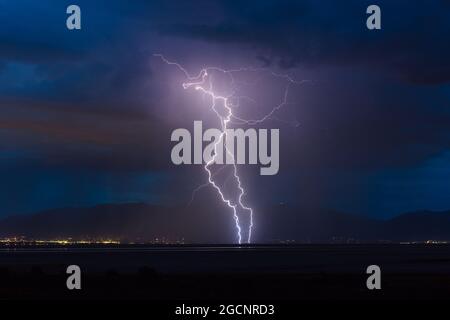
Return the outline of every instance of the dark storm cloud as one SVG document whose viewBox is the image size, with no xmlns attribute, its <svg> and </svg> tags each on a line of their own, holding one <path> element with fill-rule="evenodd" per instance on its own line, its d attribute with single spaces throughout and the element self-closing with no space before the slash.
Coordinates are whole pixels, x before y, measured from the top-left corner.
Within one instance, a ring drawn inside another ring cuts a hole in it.
<svg viewBox="0 0 450 320">
<path fill-rule="evenodd" d="M 42 43 L 29 41 L 25 42 L 20 42 L 15 39 L 3 39 L 0 45 L 0 59 L 30 62 L 34 63 L 41 62 L 49 62 L 57 60 L 68 61 L 77 59 L 77 55 L 63 48 L 46 43 Z M 33 50 L 24 50 L 24 47 L 28 48 Z"/>
<path fill-rule="evenodd" d="M 160 52 L 181 62 L 194 71 L 200 66 L 213 63 L 235 67 L 250 64 L 278 68 L 314 82 L 291 89 L 290 104 L 277 115 L 282 120 L 296 119 L 301 125 L 296 129 L 277 122 L 267 126 L 282 127 L 281 168 L 277 182 L 270 186 L 270 179 L 254 181 L 271 201 L 308 195 L 327 206 L 330 202 L 318 191 L 327 190 L 342 196 L 337 203 L 354 203 L 351 194 L 364 194 L 372 181 L 369 175 L 387 168 L 400 171 L 408 167 L 420 168 L 423 163 L 440 155 L 450 148 L 450 80 L 449 1 L 377 1 L 382 9 L 382 31 L 368 31 L 365 27 L 367 1 L 132 1 L 76 1 L 82 8 L 83 29 L 70 33 L 65 27 L 65 10 L 70 1 L 20 1 L 7 3 L 0 1 L 0 106 L 0 163 L 10 179 L 18 178 L 15 187 L 17 199 L 6 206 L 10 212 L 20 211 L 20 203 L 29 202 L 23 211 L 32 211 L 34 200 L 39 208 L 65 205 L 73 187 L 81 199 L 86 196 L 82 190 L 89 181 L 80 182 L 84 173 L 95 182 L 95 187 L 87 187 L 91 194 L 88 203 L 99 201 L 146 200 L 138 176 L 176 175 L 167 197 L 175 201 L 189 193 L 191 185 L 203 182 L 202 170 L 174 168 L 170 161 L 170 132 L 177 127 L 189 127 L 201 116 L 185 110 L 186 101 L 192 96 L 180 89 L 180 74 L 175 70 L 152 61 L 152 53 Z M 107 189 L 113 180 L 133 191 L 105 198 L 102 189 Z M 47 174 L 53 178 L 46 191 L 51 200 L 37 199 Z M 68 192 L 54 203 L 51 194 L 63 186 Z M 257 203 L 258 188 L 251 188 L 252 180 L 247 177 L 250 197 Z M 440 182 L 440 190 L 445 190 L 446 183 Z M 262 86 L 260 92 L 271 91 Z M 368 199 L 366 204 L 380 200 Z M 406 192 L 399 198 L 408 199 Z M 150 177 L 147 184 L 155 184 Z"/>
<path fill-rule="evenodd" d="M 217 23 L 208 23 L 197 21 L 181 24 L 166 24 L 162 29 L 163 33 L 178 37 L 216 43 L 229 47 L 242 48 L 252 51 L 263 66 L 276 65 L 288 71 L 300 68 L 323 74 L 317 84 L 301 91 L 307 98 L 297 97 L 303 103 L 295 106 L 301 129 L 295 132 L 296 140 L 292 138 L 286 140 L 283 150 L 289 150 L 292 144 L 298 145 L 298 152 L 291 153 L 285 157 L 295 168 L 304 164 L 317 167 L 381 168 L 388 166 L 404 166 L 417 165 L 429 158 L 440 154 L 450 147 L 450 97 L 445 86 L 450 80 L 450 40 L 450 12 L 447 8 L 448 2 L 433 1 L 426 4 L 407 1 L 378 1 L 382 11 L 382 31 L 368 31 L 365 26 L 367 1 L 353 1 L 339 4 L 334 1 L 281 1 L 237 2 L 223 1 L 223 19 Z"/>
<path fill-rule="evenodd" d="M 299 163 L 318 168 L 342 167 L 374 170 L 380 168 L 393 166 L 397 167 L 417 165 L 429 158 L 438 155 L 450 148 L 450 105 L 447 91 L 427 87 L 422 92 L 401 84 L 383 81 L 379 83 L 360 81 L 357 85 L 352 78 L 346 79 L 341 72 L 342 77 L 339 84 L 332 83 L 315 86 L 301 92 L 308 91 L 308 95 L 298 107 L 300 128 L 290 133 L 291 139 L 285 140 L 281 150 L 289 150 L 285 158 L 295 167 Z M 289 149 L 294 139 L 296 143 L 296 153 Z"/>
<path fill-rule="evenodd" d="M 109 108 L 126 102 L 130 103 L 129 111 L 136 111 L 135 105 L 141 97 L 139 91 L 150 76 L 150 70 L 148 66 L 148 53 L 143 54 L 136 37 L 128 34 L 136 34 L 135 23 L 140 18 L 132 16 L 147 5 L 143 3 L 132 6 L 132 10 L 121 1 L 80 1 L 76 3 L 82 7 L 83 29 L 78 32 L 71 32 L 65 28 L 66 8 L 70 3 L 65 0 L 57 3 L 20 0 L 16 5 L 3 4 L 1 9 L 2 25 L 0 32 L 0 61 L 3 78 L 0 82 L 1 97 L 28 98 L 33 100 L 66 102 L 67 100 L 82 102 L 81 108 L 88 106 L 92 109 Z M 126 24 L 123 19 L 128 19 Z M 26 77 L 20 76 L 26 73 Z"/>
<path fill-rule="evenodd" d="M 275 63 L 284 68 L 291 68 L 299 66 L 335 65 L 339 66 L 360 65 L 370 68 L 382 68 L 387 72 L 397 74 L 407 81 L 422 84 L 447 83 L 450 79 L 450 67 L 447 61 L 450 54 L 450 43 L 447 38 L 450 31 L 450 14 L 447 2 L 432 1 L 425 3 L 406 1 L 377 1 L 382 10 L 382 30 L 373 32 L 365 29 L 366 9 L 373 2 L 363 1 L 350 1 L 340 4 L 333 1 L 282 1 L 236 2 L 224 1 L 225 17 L 219 24 L 206 24 L 201 21 L 178 25 L 166 25 L 162 32 L 179 36 L 252 48 L 260 51 L 259 55 L 264 61 Z"/>
<path fill-rule="evenodd" d="M 149 53 L 141 50 L 134 23 L 143 19 L 138 15 L 142 8 L 149 7 L 145 2 L 130 7 L 119 1 L 77 1 L 82 8 L 83 29 L 79 32 L 70 32 L 65 27 L 67 2 L 54 3 L 50 2 L 18 1 L 16 5 L 3 3 L 0 11 L 3 27 L 0 31 L 0 102 L 2 106 L 2 117 L 0 121 L 0 129 L 4 138 L 0 142 L 2 149 L 15 151 L 28 150 L 17 161 L 35 166 L 36 164 L 127 171 L 146 170 L 168 166 L 165 157 L 155 157 L 147 146 L 153 146 L 162 150 L 168 149 L 158 137 L 168 130 L 160 120 L 151 116 L 149 110 L 154 103 L 147 97 L 151 95 L 148 85 L 151 74 L 148 62 Z M 128 19 L 124 24 L 123 18 Z"/>
</svg>

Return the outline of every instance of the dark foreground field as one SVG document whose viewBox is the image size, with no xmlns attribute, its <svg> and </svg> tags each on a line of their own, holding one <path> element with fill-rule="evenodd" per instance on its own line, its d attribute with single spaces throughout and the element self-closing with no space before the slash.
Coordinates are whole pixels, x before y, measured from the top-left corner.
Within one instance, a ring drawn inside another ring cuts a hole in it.
<svg viewBox="0 0 450 320">
<path fill-rule="evenodd" d="M 140 246 L 36 248 L 1 248 L 0 253 L 0 299 L 110 299 L 195 300 L 257 300 L 338 299 L 360 299 L 364 300 L 381 299 L 450 299 L 450 246 L 444 245 L 302 245 L 298 246 L 260 246 L 242 247 L 220 246 L 150 247 Z M 373 264 L 380 265 L 382 273 L 382 290 L 369 291 L 366 287 L 366 267 Z M 82 289 L 70 291 L 66 288 L 66 267 L 73 264 L 79 265 L 82 272 Z"/>
</svg>

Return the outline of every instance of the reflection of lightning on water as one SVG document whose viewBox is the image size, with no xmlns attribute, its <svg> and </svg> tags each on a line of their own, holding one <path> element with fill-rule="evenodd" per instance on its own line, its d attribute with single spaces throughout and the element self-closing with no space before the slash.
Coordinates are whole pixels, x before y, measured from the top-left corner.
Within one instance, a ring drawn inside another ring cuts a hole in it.
<svg viewBox="0 0 450 320">
<path fill-rule="evenodd" d="M 222 127 L 220 138 L 214 144 L 214 156 L 205 164 L 204 168 L 208 175 L 208 182 L 195 189 L 192 196 L 191 203 L 196 192 L 207 185 L 211 185 L 216 189 L 222 200 L 226 205 L 232 209 L 237 231 L 238 244 L 241 244 L 243 240 L 249 244 L 251 241 L 253 222 L 253 209 L 244 204 L 243 199 L 245 192 L 238 174 L 236 165 L 234 160 L 232 172 L 237 185 L 238 192 L 237 201 L 233 201 L 227 198 L 219 185 L 213 179 L 225 166 L 213 173 L 210 168 L 216 159 L 218 146 L 225 145 L 225 149 L 228 155 L 234 159 L 233 154 L 226 145 L 227 131 L 229 123 L 237 123 L 251 125 L 259 124 L 269 119 L 279 120 L 274 115 L 278 110 L 287 104 L 288 95 L 289 89 L 292 84 L 300 84 L 307 81 L 296 81 L 289 76 L 275 73 L 263 68 L 245 68 L 226 70 L 216 67 L 208 67 L 201 69 L 199 73 L 195 76 L 191 76 L 185 68 L 178 63 L 167 60 L 162 54 L 154 54 L 155 57 L 159 57 L 165 64 L 176 66 L 180 71 L 184 73 L 186 80 L 182 85 L 184 89 L 193 88 L 212 98 L 211 110 L 215 112 L 219 119 Z M 233 87 L 236 82 L 232 74 L 239 72 L 269 72 L 272 76 L 286 80 L 286 85 L 282 101 L 272 109 L 269 113 L 258 119 L 244 119 L 233 114 L 233 107 L 238 107 L 240 99 L 246 99 L 253 101 L 250 97 L 242 96 L 236 96 L 234 92 L 226 96 L 216 94 L 213 90 L 212 80 L 208 73 L 215 71 L 222 73 L 228 76 Z M 247 211 L 249 218 L 248 226 L 245 231 L 246 235 L 244 240 L 242 234 L 242 225 L 239 219 L 239 213 Z M 225 109 L 225 115 L 223 115 L 216 109 L 217 103 L 222 103 Z M 298 127 L 298 122 L 295 121 L 294 125 Z M 232 101 L 237 101 L 235 105 Z"/>
</svg>

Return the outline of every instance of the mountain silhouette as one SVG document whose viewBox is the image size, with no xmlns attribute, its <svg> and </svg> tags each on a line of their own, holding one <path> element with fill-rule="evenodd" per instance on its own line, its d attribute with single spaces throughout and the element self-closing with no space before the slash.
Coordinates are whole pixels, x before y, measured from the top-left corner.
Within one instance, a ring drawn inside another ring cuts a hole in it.
<svg viewBox="0 0 450 320">
<path fill-rule="evenodd" d="M 163 238 L 174 241 L 183 239 L 187 242 L 224 243 L 235 242 L 236 236 L 234 222 L 229 211 L 219 204 L 210 204 L 206 206 L 171 207 L 138 203 L 126 203 L 122 204 L 107 204 L 90 207 L 52 209 L 33 214 L 11 216 L 0 220 L 0 237 L 19 236 L 35 239 L 74 238 L 113 238 L 125 241 L 150 241 Z M 421 211 L 405 213 L 388 220 L 378 220 L 359 215 L 353 215 L 332 210 L 313 208 L 301 208 L 284 205 L 278 205 L 257 210 L 255 218 L 254 242 L 274 242 L 282 240 L 294 240 L 298 242 L 338 242 L 419 241 L 434 240 L 445 241 L 450 240 L 450 211 L 439 212 Z"/>
</svg>

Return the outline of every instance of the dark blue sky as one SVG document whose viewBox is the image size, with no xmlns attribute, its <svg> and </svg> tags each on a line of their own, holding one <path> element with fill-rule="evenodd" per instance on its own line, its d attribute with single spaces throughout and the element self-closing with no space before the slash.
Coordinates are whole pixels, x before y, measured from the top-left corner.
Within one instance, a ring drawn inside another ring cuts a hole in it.
<svg viewBox="0 0 450 320">
<path fill-rule="evenodd" d="M 170 161 L 170 132 L 177 127 L 192 127 L 192 121 L 201 117 L 198 111 L 182 108 L 189 97 L 179 89 L 180 81 L 174 72 L 152 57 L 152 53 L 161 53 L 184 64 L 192 72 L 205 65 L 218 65 L 222 67 L 262 66 L 313 82 L 293 90 L 289 106 L 277 115 L 280 119 L 295 119 L 300 125 L 294 128 L 281 122 L 274 124 L 282 131 L 280 173 L 274 177 L 260 177 L 250 170 L 243 172 L 248 189 L 248 202 L 255 205 L 283 202 L 299 205 L 314 205 L 381 217 L 388 217 L 406 211 L 421 209 L 450 210 L 450 1 L 230 1 L 19 1 L 0 1 L 0 176 L 0 216 L 38 211 L 47 208 L 90 205 L 108 202 L 142 201 L 156 203 L 184 203 L 189 201 L 191 190 L 204 181 L 204 173 L 197 167 L 174 167 Z M 382 31 L 368 31 L 365 26 L 365 8 L 374 2 L 382 8 Z M 82 31 L 70 31 L 65 28 L 66 6 L 78 3 L 82 12 Z M 200 193 L 197 202 L 210 193 Z"/>
</svg>

